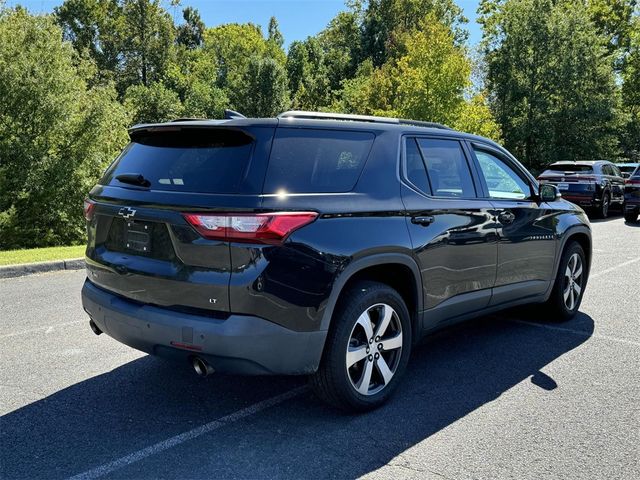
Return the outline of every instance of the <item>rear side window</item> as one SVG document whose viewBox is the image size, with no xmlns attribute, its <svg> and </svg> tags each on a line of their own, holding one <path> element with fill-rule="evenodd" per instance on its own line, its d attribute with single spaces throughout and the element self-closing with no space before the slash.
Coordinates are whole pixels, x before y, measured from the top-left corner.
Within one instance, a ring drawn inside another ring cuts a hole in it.
<svg viewBox="0 0 640 480">
<path fill-rule="evenodd" d="M 427 169 L 432 195 L 442 197 L 475 197 L 476 193 L 468 163 L 459 142 L 455 140 L 425 139 L 419 139 L 418 141 Z"/>
<path fill-rule="evenodd" d="M 277 128 L 265 180 L 264 193 L 277 193 L 283 191 L 289 193 L 303 193 L 346 192 L 352 190 L 361 172 L 374 140 L 374 134 L 367 132 L 309 129 Z"/>
<path fill-rule="evenodd" d="M 254 143 L 252 137 L 241 131 L 225 129 L 212 129 L 185 129 L 138 134 L 109 168 L 100 183 L 107 185 L 127 187 L 131 185 L 116 178 L 120 175 L 127 174 L 142 175 L 149 183 L 150 189 L 199 193 L 236 193 L 245 175 L 250 162 Z"/>
<path fill-rule="evenodd" d="M 415 138 L 408 138 L 406 142 L 406 171 L 407 179 L 417 188 L 421 191 L 427 194 L 431 194 L 429 187 L 425 164 L 419 149 Z"/>
</svg>

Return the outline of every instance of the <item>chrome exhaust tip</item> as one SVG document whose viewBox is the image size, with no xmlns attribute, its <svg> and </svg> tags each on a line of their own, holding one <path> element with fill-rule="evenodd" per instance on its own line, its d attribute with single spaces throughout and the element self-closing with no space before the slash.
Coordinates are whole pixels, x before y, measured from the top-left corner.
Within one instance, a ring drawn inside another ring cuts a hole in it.
<svg viewBox="0 0 640 480">
<path fill-rule="evenodd" d="M 89 325 L 94 334 L 99 335 L 100 335 L 103 333 L 102 331 L 95 323 L 91 318 L 89 324 Z"/>
<path fill-rule="evenodd" d="M 210 365 L 203 359 L 199 357 L 193 357 L 192 361 L 192 365 L 197 375 L 201 377 L 205 377 L 214 373 L 215 372 L 214 368 Z"/>
</svg>

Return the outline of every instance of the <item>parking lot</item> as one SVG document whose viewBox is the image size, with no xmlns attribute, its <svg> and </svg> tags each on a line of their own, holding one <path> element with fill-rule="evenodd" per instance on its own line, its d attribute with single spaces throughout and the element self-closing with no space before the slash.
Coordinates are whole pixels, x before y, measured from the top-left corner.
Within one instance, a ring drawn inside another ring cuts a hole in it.
<svg viewBox="0 0 640 480">
<path fill-rule="evenodd" d="M 0 280 L 0 414 L 0 478 L 350 478 L 354 477 L 444 479 L 489 478 L 640 478 L 640 225 L 628 225 L 619 216 L 594 223 L 594 255 L 591 277 L 578 318 L 562 325 L 540 317 L 530 308 L 525 307 L 481 319 L 432 336 L 414 351 L 407 375 L 392 402 L 369 415 L 347 415 L 331 409 L 313 397 L 302 378 L 213 376 L 201 380 L 186 366 L 173 365 L 130 349 L 105 336 L 93 335 L 78 296 L 85 272 L 62 272 Z"/>
</svg>

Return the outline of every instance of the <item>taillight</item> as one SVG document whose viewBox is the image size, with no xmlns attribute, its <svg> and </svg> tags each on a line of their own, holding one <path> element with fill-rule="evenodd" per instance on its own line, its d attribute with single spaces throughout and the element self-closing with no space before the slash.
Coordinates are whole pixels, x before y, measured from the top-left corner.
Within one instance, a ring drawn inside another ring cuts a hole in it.
<svg viewBox="0 0 640 480">
<path fill-rule="evenodd" d="M 295 230 L 314 221 L 318 214 L 314 212 L 276 212 L 272 213 L 248 214 L 213 214 L 183 213 L 184 217 L 204 238 L 230 241 L 272 244 L 278 244 L 282 242 Z"/>
<path fill-rule="evenodd" d="M 84 216 L 87 221 L 91 221 L 93 217 L 93 213 L 95 208 L 95 203 L 88 199 L 84 200 L 83 208 Z"/>
<path fill-rule="evenodd" d="M 625 180 L 625 184 L 632 185 L 640 185 L 640 179 L 636 179 L 629 178 Z"/>
</svg>

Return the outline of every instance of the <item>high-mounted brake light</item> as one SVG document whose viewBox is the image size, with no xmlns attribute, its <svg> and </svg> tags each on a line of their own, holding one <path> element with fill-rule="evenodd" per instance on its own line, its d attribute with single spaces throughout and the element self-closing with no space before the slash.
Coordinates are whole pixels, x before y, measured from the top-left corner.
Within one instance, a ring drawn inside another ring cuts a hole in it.
<svg viewBox="0 0 640 480">
<path fill-rule="evenodd" d="M 83 208 L 84 216 L 87 221 L 91 221 L 93 217 L 93 213 L 95 208 L 95 203 L 88 199 L 85 199 L 83 204 Z"/>
<path fill-rule="evenodd" d="M 213 214 L 183 213 L 184 217 L 204 238 L 230 241 L 271 244 L 280 244 L 294 231 L 314 221 L 318 214 L 314 212 L 275 212 L 273 213 L 247 214 Z"/>
</svg>

